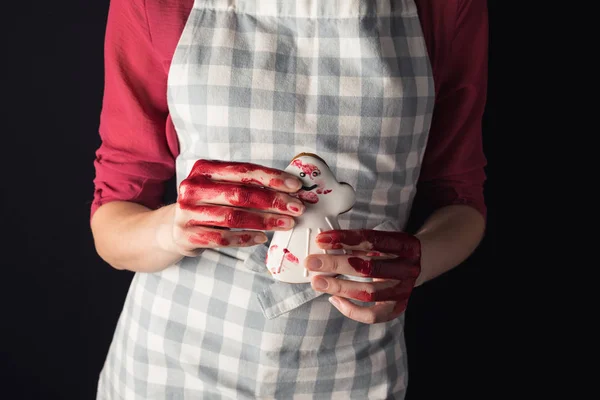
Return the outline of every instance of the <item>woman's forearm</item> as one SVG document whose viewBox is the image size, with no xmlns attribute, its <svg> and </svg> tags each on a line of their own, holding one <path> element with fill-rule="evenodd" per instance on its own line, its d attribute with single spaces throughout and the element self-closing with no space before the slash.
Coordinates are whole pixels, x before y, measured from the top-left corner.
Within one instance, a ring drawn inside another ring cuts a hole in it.
<svg viewBox="0 0 600 400">
<path fill-rule="evenodd" d="M 175 205 L 166 206 L 156 210 L 151 210 L 141 205 L 129 202 L 116 201 L 100 206 L 93 216 L 91 225 L 97 251 L 101 258 L 116 269 L 128 270 L 138 272 L 153 272 L 161 270 L 184 257 L 172 246 L 172 234 Z"/>
<path fill-rule="evenodd" d="M 485 229 L 485 222 L 483 216 L 474 208 L 464 205 L 453 205 L 441 208 L 433 213 L 425 222 L 416 234 L 421 241 L 422 254 L 421 259 L 421 273 L 416 282 L 417 286 L 437 277 L 457 266 L 469 257 L 481 242 Z"/>
</svg>

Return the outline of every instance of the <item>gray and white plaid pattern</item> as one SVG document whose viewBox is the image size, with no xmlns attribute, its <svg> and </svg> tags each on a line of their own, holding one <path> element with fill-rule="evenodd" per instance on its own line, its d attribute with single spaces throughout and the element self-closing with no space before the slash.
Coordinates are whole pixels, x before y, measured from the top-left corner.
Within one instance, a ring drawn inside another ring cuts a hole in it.
<svg viewBox="0 0 600 400">
<path fill-rule="evenodd" d="M 341 228 L 403 229 L 410 211 L 433 110 L 434 91 L 430 65 L 414 1 L 329 0 L 275 1 L 196 0 L 172 62 L 168 91 L 170 110 L 180 139 L 180 155 L 177 160 L 177 183 L 185 178 L 198 158 L 251 162 L 282 169 L 300 152 L 313 152 L 324 158 L 338 178 L 354 186 L 358 198 L 354 209 L 340 217 Z M 98 399 L 250 399 L 263 398 L 382 399 L 403 399 L 407 380 L 402 317 L 386 324 L 364 325 L 342 315 L 308 285 L 286 285 L 272 280 L 264 264 L 266 245 L 246 249 L 207 250 L 199 258 L 188 258 L 160 273 L 135 275 L 98 386 Z"/>
</svg>

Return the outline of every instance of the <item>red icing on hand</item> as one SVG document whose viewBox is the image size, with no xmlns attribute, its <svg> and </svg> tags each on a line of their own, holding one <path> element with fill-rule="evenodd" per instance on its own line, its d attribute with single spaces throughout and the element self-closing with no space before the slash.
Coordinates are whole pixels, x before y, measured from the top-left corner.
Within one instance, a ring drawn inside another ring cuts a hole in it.
<svg viewBox="0 0 600 400">
<path fill-rule="evenodd" d="M 364 260 L 360 258 L 356 257 L 351 257 L 348 259 L 348 263 L 353 267 L 355 271 L 365 276 L 369 276 L 371 274 L 372 270 L 372 264 L 370 260 Z"/>
<path fill-rule="evenodd" d="M 274 209 L 280 211 L 287 211 L 287 202 L 277 192 L 267 189 L 239 184 L 218 182 L 199 176 L 200 177 L 191 178 L 184 180 L 180 186 L 180 190 L 178 202 L 182 209 L 189 209 L 202 202 L 210 203 L 216 199 L 223 197 L 227 203 L 233 206 L 245 208 L 252 208 L 262 210 Z"/>
<path fill-rule="evenodd" d="M 408 260 L 400 258 L 396 258 L 387 260 L 382 260 L 364 259 L 357 257 L 349 257 L 348 262 L 354 270 L 363 276 L 368 277 L 394 279 L 413 279 L 419 276 L 420 270 L 420 264 L 412 260 Z"/>
<path fill-rule="evenodd" d="M 397 255 L 402 258 L 415 261 L 420 260 L 421 253 L 420 241 L 413 235 L 403 232 L 394 232 L 370 230 L 337 230 L 323 232 L 317 236 L 317 243 L 326 244 L 334 248 L 359 247 L 363 250 L 373 250 Z"/>
<path fill-rule="evenodd" d="M 186 227 L 195 226 L 214 226 L 238 229 L 272 230 L 276 227 L 282 227 L 286 225 L 285 217 L 267 217 L 263 214 L 244 210 L 221 206 L 195 206 L 186 208 L 195 213 L 202 214 L 203 218 L 202 220 L 191 219 L 186 223 Z"/>
<path fill-rule="evenodd" d="M 365 302 L 396 302 L 392 311 L 387 308 L 377 308 L 387 315 L 376 315 L 376 321 L 387 321 L 400 315 L 405 310 L 416 280 L 421 272 L 421 242 L 416 236 L 403 232 L 394 232 L 370 230 L 334 230 L 323 232 L 317 236 L 317 241 L 326 249 L 347 249 L 367 251 L 365 257 L 351 256 L 347 258 L 347 262 L 359 276 L 381 279 L 373 284 L 363 284 L 366 289 L 361 290 L 354 287 L 343 289 L 345 283 L 341 283 L 343 296 Z M 384 255 L 396 257 L 387 259 L 378 259 L 370 257 L 380 257 Z"/>
<path fill-rule="evenodd" d="M 347 296 L 360 301 L 367 302 L 396 301 L 403 301 L 407 300 L 410 294 L 410 289 L 401 283 L 399 283 L 391 287 L 372 292 L 355 290 L 348 291 Z"/>
<path fill-rule="evenodd" d="M 189 236 L 189 242 L 195 245 L 205 246 L 217 244 L 217 245 L 225 247 L 230 245 L 230 241 L 222 236 L 224 235 L 222 233 L 209 231 L 207 232 L 203 232 Z"/>
<path fill-rule="evenodd" d="M 328 190 L 324 190 L 323 194 L 325 194 L 325 195 L 330 193 L 331 192 L 333 191 L 330 189 L 326 189 Z"/>
<path fill-rule="evenodd" d="M 239 239 L 238 243 L 241 244 L 246 244 L 251 241 L 252 236 L 248 234 L 244 234 L 239 236 Z"/>
<path fill-rule="evenodd" d="M 241 181 L 243 183 L 252 183 L 260 186 L 264 184 L 259 180 L 252 178 L 242 178 Z"/>
<path fill-rule="evenodd" d="M 285 254 L 285 259 L 289 261 L 298 264 L 300 260 L 287 249 L 283 249 L 283 253 Z"/>
<path fill-rule="evenodd" d="M 272 178 L 269 182 L 269 186 L 276 188 L 278 187 L 282 187 L 286 184 L 284 184 L 284 180 L 277 178 Z"/>
<path fill-rule="evenodd" d="M 250 163 L 232 162 L 213 160 L 198 160 L 194 165 L 189 175 L 190 177 L 197 176 L 202 176 L 209 177 L 215 175 L 241 175 L 256 172 L 262 172 L 268 175 L 279 176 L 283 173 L 278 170 Z"/>
<path fill-rule="evenodd" d="M 299 169 L 312 179 L 313 178 L 312 173 L 315 171 L 320 173 L 320 171 L 318 167 L 313 164 L 308 163 L 304 163 L 301 159 L 294 159 L 291 164 Z"/>
<path fill-rule="evenodd" d="M 231 162 L 215 160 L 197 160 L 187 178 L 193 178 L 201 176 L 209 179 L 214 178 L 218 178 L 222 181 L 232 180 L 235 177 L 241 178 L 241 182 L 245 184 L 252 184 L 260 186 L 267 186 L 275 189 L 282 188 L 286 188 L 285 183 L 285 177 L 282 176 L 284 172 L 280 170 L 250 163 L 235 162 Z M 253 174 L 255 176 L 249 177 L 243 177 L 243 175 Z"/>
</svg>

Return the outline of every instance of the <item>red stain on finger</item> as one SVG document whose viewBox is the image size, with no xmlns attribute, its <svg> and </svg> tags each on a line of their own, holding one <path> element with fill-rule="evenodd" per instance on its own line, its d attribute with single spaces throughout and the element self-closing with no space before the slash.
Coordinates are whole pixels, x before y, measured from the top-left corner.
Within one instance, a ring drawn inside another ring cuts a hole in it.
<svg viewBox="0 0 600 400">
<path fill-rule="evenodd" d="M 269 182 L 269 186 L 276 188 L 279 187 L 285 187 L 284 180 L 277 178 L 272 178 Z"/>
<path fill-rule="evenodd" d="M 241 245 L 249 243 L 252 237 L 250 234 L 243 234 L 239 236 L 238 237 L 238 244 Z"/>
<path fill-rule="evenodd" d="M 399 280 L 404 279 L 415 279 L 420 273 L 420 261 L 408 260 L 399 258 L 384 260 L 363 259 L 358 257 L 348 257 L 348 262 L 353 269 L 360 274 L 366 277 L 382 278 L 389 279 L 395 279 Z"/>
<path fill-rule="evenodd" d="M 209 203 L 219 198 L 224 197 L 225 201 L 231 205 L 236 207 L 249 208 L 264 210 L 274 209 L 280 211 L 287 211 L 287 203 L 285 199 L 276 192 L 271 190 L 258 187 L 246 186 L 240 184 L 217 182 L 200 176 L 193 178 L 184 180 L 180 186 L 178 202 L 181 208 L 188 210 L 203 202 Z"/>
<path fill-rule="evenodd" d="M 403 258 L 415 260 L 419 260 L 421 255 L 421 250 L 420 241 L 413 235 L 403 232 L 395 232 L 371 230 L 335 230 L 321 233 L 317 239 L 318 243 L 328 244 L 341 246 L 332 248 L 341 248 L 345 245 L 350 247 L 359 246 L 372 250 L 395 254 Z"/>
<path fill-rule="evenodd" d="M 362 259 L 358 257 L 349 257 L 348 262 L 352 267 L 355 271 L 365 276 L 370 276 L 372 273 L 372 262 L 369 260 Z"/>
<path fill-rule="evenodd" d="M 220 232 L 215 232 L 209 231 L 211 232 L 204 232 L 198 233 L 189 237 L 189 241 L 193 244 L 202 246 L 206 246 L 216 244 L 220 246 L 230 246 L 230 241 L 224 237 Z"/>
<path fill-rule="evenodd" d="M 261 186 L 264 184 L 259 180 L 254 178 L 242 178 L 241 182 L 244 183 L 250 183 L 255 184 Z"/>
<path fill-rule="evenodd" d="M 197 160 L 187 178 L 193 178 L 198 176 L 211 179 L 214 175 L 223 176 L 231 175 L 235 176 L 239 176 L 256 172 L 266 174 L 266 177 L 261 176 L 257 177 L 242 177 L 241 182 L 245 184 L 254 184 L 260 186 L 268 186 L 274 188 L 280 188 L 285 187 L 284 179 L 280 178 L 283 173 L 283 171 L 250 163 L 230 162 L 214 160 Z"/>
<path fill-rule="evenodd" d="M 261 172 L 273 176 L 279 176 L 283 173 L 278 170 L 250 163 L 232 162 L 213 160 L 198 160 L 194 165 L 188 177 L 199 176 L 211 176 L 216 174 L 221 175 L 240 175 L 255 172 Z"/>
<path fill-rule="evenodd" d="M 317 241 L 319 243 L 325 244 L 329 244 L 333 242 L 333 238 L 331 236 L 327 235 L 322 235 L 318 236 Z"/>
<path fill-rule="evenodd" d="M 352 290 L 347 292 L 347 296 L 354 299 L 365 302 L 373 302 L 373 294 L 363 290 L 363 291 L 356 290 Z"/>
<path fill-rule="evenodd" d="M 410 290 L 407 290 L 405 286 L 399 283 L 394 286 L 389 288 L 378 290 L 374 292 L 370 292 L 363 290 L 352 290 L 347 292 L 347 296 L 354 299 L 365 302 L 399 301 L 405 301 L 410 293 Z"/>
<path fill-rule="evenodd" d="M 268 230 L 272 230 L 276 227 L 282 227 L 286 225 L 286 221 L 282 218 L 274 217 L 266 217 L 262 214 L 228 207 L 210 206 L 195 206 L 188 209 L 195 213 L 202 214 L 203 220 L 190 219 L 186 224 L 185 227 L 198 226 L 215 226 L 239 229 Z"/>
</svg>

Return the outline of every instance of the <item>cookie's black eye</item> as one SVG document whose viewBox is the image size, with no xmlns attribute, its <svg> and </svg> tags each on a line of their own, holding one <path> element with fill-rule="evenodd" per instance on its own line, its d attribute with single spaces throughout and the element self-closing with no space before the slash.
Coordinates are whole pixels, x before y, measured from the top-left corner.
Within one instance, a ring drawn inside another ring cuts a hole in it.
<svg viewBox="0 0 600 400">
<path fill-rule="evenodd" d="M 304 177 L 307 175 L 303 172 L 300 172 L 299 176 L 300 174 L 300 177 Z"/>
<path fill-rule="evenodd" d="M 313 177 L 316 177 L 320 175 L 320 172 L 318 171 L 313 171 L 312 174 Z"/>
</svg>

